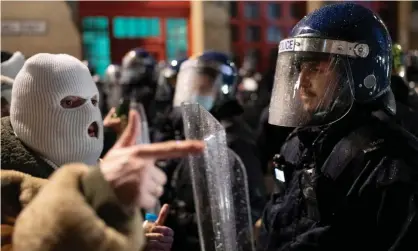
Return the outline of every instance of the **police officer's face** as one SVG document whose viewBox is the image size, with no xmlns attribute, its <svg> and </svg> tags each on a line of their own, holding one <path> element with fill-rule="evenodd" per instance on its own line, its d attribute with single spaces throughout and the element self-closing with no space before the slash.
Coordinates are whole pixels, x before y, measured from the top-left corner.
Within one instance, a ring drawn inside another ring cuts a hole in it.
<svg viewBox="0 0 418 251">
<path fill-rule="evenodd" d="M 338 84 L 336 82 L 337 76 L 333 68 L 335 64 L 331 64 L 331 61 L 316 61 L 312 62 L 303 62 L 301 65 L 299 79 L 300 83 L 299 93 L 304 109 L 309 112 L 313 112 L 325 109 L 331 104 L 335 97 L 335 91 Z"/>
<path fill-rule="evenodd" d="M 195 93 L 199 95 L 204 96 L 213 95 L 214 91 L 213 84 L 214 86 L 214 81 L 213 77 L 210 76 L 202 73 L 198 75 L 197 82 L 195 85 L 193 85 L 195 88 Z"/>
</svg>

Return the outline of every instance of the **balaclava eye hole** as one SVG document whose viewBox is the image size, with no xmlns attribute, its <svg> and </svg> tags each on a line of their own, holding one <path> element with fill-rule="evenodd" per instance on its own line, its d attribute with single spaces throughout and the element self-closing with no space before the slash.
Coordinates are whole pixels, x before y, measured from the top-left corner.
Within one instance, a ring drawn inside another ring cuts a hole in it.
<svg viewBox="0 0 418 251">
<path fill-rule="evenodd" d="M 83 98 L 75 96 L 68 96 L 64 98 L 63 98 L 60 103 L 63 108 L 68 109 L 76 108 L 81 106 L 86 103 L 87 100 Z"/>
<path fill-rule="evenodd" d="M 91 97 L 91 101 L 93 105 L 93 106 L 97 107 L 99 100 L 98 102 L 98 98 L 96 94 L 92 99 Z"/>
</svg>

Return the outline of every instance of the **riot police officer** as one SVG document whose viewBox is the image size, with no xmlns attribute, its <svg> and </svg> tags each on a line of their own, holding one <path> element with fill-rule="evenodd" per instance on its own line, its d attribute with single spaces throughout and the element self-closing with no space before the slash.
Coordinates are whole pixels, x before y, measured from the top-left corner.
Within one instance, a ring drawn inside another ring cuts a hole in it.
<svg viewBox="0 0 418 251">
<path fill-rule="evenodd" d="M 165 114 L 171 110 L 177 76 L 181 65 L 187 58 L 181 58 L 179 59 L 173 60 L 159 72 L 158 83 L 155 97 L 156 103 L 157 109 L 156 107 L 158 113 Z"/>
<path fill-rule="evenodd" d="M 111 64 L 106 68 L 105 73 L 103 78 L 104 88 L 104 92 L 106 95 L 106 100 L 102 100 L 106 105 L 106 106 L 109 111 L 112 107 L 116 107 L 120 101 L 121 95 L 120 81 L 121 75 L 121 68 L 119 65 L 115 64 Z"/>
<path fill-rule="evenodd" d="M 278 184 L 283 186 L 283 192 L 273 196 L 264 213 L 259 246 L 260 250 L 416 250 L 417 212 L 417 155 L 416 139 L 395 122 L 396 106 L 390 86 L 390 78 L 392 63 L 391 47 L 392 43 L 387 29 L 381 19 L 369 9 L 353 3 L 342 3 L 326 6 L 307 15 L 293 29 L 289 38 L 280 42 L 276 76 L 270 107 L 269 122 L 274 125 L 297 126 L 296 130 L 290 134 L 275 161 Z"/>
<path fill-rule="evenodd" d="M 262 102 L 260 99 L 260 91 L 261 93 L 260 83 L 262 79 L 262 75 L 256 70 L 257 63 L 257 59 L 255 51 L 250 51 L 245 57 L 241 68 L 239 71 L 239 81 L 237 94 L 237 98 L 244 109 L 243 118 L 253 129 L 257 128 L 258 123 L 263 107 L 261 106 Z"/>
<path fill-rule="evenodd" d="M 104 120 L 105 127 L 105 134 L 104 136 L 105 142 L 102 154 L 103 157 L 116 141 L 117 137 L 117 131 L 121 129 L 116 130 L 106 123 L 109 119 L 116 116 L 118 108 L 122 107 L 126 101 L 130 102 L 131 101 L 139 102 L 143 105 L 147 119 L 151 123 L 147 123 L 150 125 L 149 132 L 151 138 L 153 133 L 153 126 L 151 118 L 154 118 L 155 112 L 154 98 L 156 86 L 155 77 L 155 71 L 156 63 L 153 57 L 145 50 L 141 48 L 137 48 L 126 53 L 122 60 L 122 65 L 120 66 L 120 70 L 116 69 L 119 67 L 112 67 L 112 74 L 116 74 L 114 80 L 118 80 L 119 91 L 112 93 L 112 98 L 118 98 L 120 99 L 115 109 L 110 109 L 110 110 Z M 116 127 L 120 127 L 120 124 L 116 122 Z M 120 71 L 120 76 L 118 76 L 117 72 Z"/>
<path fill-rule="evenodd" d="M 225 54 L 213 51 L 209 51 L 195 58 L 191 58 L 182 64 L 177 80 L 173 104 L 174 108 L 171 117 L 172 132 L 167 139 L 183 138 L 183 125 L 180 110 L 182 102 L 197 102 L 212 114 L 225 128 L 228 147 L 234 151 L 241 159 L 247 171 L 252 217 L 253 222 L 259 219 L 265 204 L 265 191 L 261 169 L 253 132 L 240 116 L 242 112 L 242 108 L 235 99 L 237 76 L 237 71 L 234 65 Z M 181 162 L 176 168 L 173 175 L 167 175 L 171 178 L 172 194 L 169 202 L 172 206 L 173 212 L 167 220 L 167 225 L 175 231 L 176 235 L 173 245 L 173 251 L 186 250 L 200 250 L 194 205 L 191 180 L 189 174 L 188 166 Z"/>
<path fill-rule="evenodd" d="M 154 118 L 155 110 L 154 98 L 156 89 L 156 62 L 149 52 L 141 48 L 136 48 L 126 53 L 122 60 L 121 69 L 121 75 L 120 82 L 122 90 L 122 96 L 134 96 L 144 106 L 148 121 L 153 122 L 149 119 Z"/>
<path fill-rule="evenodd" d="M 171 127 L 167 125 L 170 115 L 172 112 L 175 87 L 178 73 L 181 65 L 187 58 L 182 58 L 177 60 L 173 60 L 168 64 L 161 68 L 159 72 L 157 88 L 155 98 L 155 104 L 156 114 L 154 120 L 154 124 L 155 128 L 154 133 L 154 137 L 153 141 L 160 141 L 162 137 L 168 133 L 169 135 L 171 131 Z"/>
<path fill-rule="evenodd" d="M 261 80 L 261 74 L 257 72 L 256 68 L 257 64 L 257 59 L 254 51 L 252 51 L 246 55 L 243 61 L 243 64 L 239 71 L 239 79 L 238 90 L 237 95 L 239 100 L 242 105 L 255 105 L 258 98 L 259 85 Z"/>
</svg>

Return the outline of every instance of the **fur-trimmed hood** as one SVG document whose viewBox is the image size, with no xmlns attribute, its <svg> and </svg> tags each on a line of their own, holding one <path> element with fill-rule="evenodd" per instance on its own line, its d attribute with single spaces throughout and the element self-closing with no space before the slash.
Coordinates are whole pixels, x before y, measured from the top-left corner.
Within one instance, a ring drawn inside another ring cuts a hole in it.
<svg viewBox="0 0 418 251">
<path fill-rule="evenodd" d="M 5 98 L 8 103 L 10 104 L 11 102 L 11 94 L 13 82 L 13 79 L 10 78 L 6 76 L 2 75 L 0 76 L 1 82 L 1 97 Z"/>
<path fill-rule="evenodd" d="M 13 170 L 25 173 L 35 177 L 42 178 L 47 178 L 54 172 L 54 168 L 45 161 L 37 154 L 29 148 L 22 143 L 17 137 L 14 132 L 12 126 L 10 122 L 10 117 L 2 117 L 1 120 L 1 170 Z"/>
<path fill-rule="evenodd" d="M 109 250 L 120 251 L 140 251 L 144 242 L 143 223 L 142 218 L 136 210 L 129 213 L 122 208 L 112 189 L 104 179 L 99 169 L 76 163 L 63 166 L 52 175 L 49 180 L 37 178 L 20 172 L 8 170 L 1 170 L 1 251 L 71 251 L 75 250 L 84 251 L 105 251 Z"/>
</svg>

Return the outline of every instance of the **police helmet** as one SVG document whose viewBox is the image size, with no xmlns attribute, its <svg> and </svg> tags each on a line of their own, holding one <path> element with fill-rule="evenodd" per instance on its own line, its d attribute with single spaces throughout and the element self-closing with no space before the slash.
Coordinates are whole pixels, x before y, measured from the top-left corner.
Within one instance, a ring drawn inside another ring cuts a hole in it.
<svg viewBox="0 0 418 251">
<path fill-rule="evenodd" d="M 124 56 L 122 60 L 121 71 L 121 84 L 138 84 L 149 85 L 153 82 L 155 77 L 156 61 L 149 52 L 141 48 L 137 48 L 130 51 Z"/>
<path fill-rule="evenodd" d="M 226 54 L 214 51 L 207 51 L 200 55 L 193 57 L 182 63 L 177 79 L 176 88 L 173 102 L 173 106 L 180 106 L 182 102 L 196 102 L 200 104 L 209 111 L 214 106 L 216 102 L 227 99 L 231 99 L 235 97 L 237 80 L 237 70 L 234 64 Z"/>
<path fill-rule="evenodd" d="M 162 69 L 159 82 L 160 81 L 163 81 L 159 84 L 165 84 L 167 83 L 173 86 L 175 85 L 177 76 L 180 69 L 181 64 L 188 59 L 186 58 L 182 58 L 180 59 L 172 60 L 169 64 Z"/>
<path fill-rule="evenodd" d="M 104 76 L 104 82 L 107 84 L 116 84 L 119 82 L 121 75 L 121 68 L 119 65 L 115 64 L 111 64 L 106 68 Z"/>
<path fill-rule="evenodd" d="M 308 126 L 315 126 L 333 123 L 343 117 L 348 113 L 355 102 L 363 104 L 372 103 L 388 95 L 387 101 L 383 102 L 386 109 L 393 113 L 396 112 L 392 93 L 390 89 L 390 80 L 392 64 L 392 42 L 388 31 L 382 20 L 370 10 L 360 5 L 352 3 L 340 3 L 326 6 L 311 13 L 298 22 L 291 32 L 289 38 L 281 41 L 279 45 L 275 79 L 270 106 L 269 123 L 276 125 L 293 127 Z"/>
</svg>

